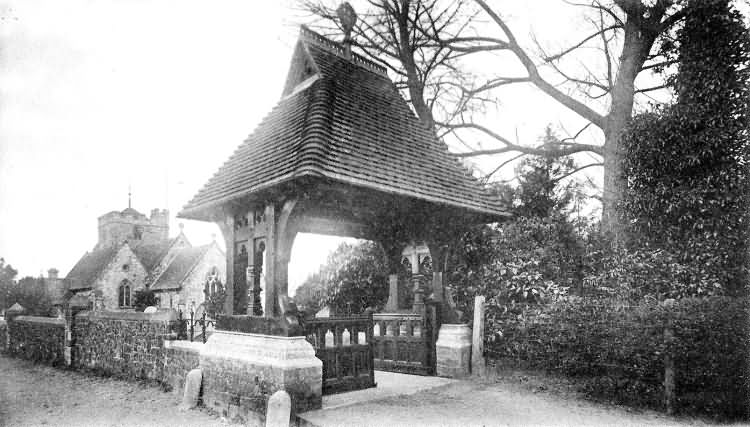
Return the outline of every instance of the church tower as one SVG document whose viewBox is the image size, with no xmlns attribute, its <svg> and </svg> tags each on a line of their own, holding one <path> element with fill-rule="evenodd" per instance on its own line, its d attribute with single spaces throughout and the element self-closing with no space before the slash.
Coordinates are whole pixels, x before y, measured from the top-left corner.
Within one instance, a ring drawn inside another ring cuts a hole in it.
<svg viewBox="0 0 750 427">
<path fill-rule="evenodd" d="M 127 241 L 135 246 L 142 244 L 148 245 L 161 243 L 167 240 L 169 235 L 169 210 L 152 209 L 150 218 L 131 207 L 130 193 L 128 193 L 128 207 L 122 211 L 113 211 L 98 217 L 98 241 L 97 248 L 103 248 L 115 246 Z"/>
</svg>

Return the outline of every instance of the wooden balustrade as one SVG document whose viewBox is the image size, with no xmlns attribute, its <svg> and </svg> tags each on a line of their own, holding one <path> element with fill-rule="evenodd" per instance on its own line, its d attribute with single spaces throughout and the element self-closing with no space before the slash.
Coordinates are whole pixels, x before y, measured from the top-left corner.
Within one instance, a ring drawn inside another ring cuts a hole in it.
<svg viewBox="0 0 750 427">
<path fill-rule="evenodd" d="M 425 309 L 422 314 L 416 313 L 379 313 L 373 315 L 374 355 L 374 361 L 376 369 L 423 375 L 434 375 L 434 339 L 433 334 L 436 329 L 434 325 L 435 314 L 434 307 L 430 306 Z"/>
<path fill-rule="evenodd" d="M 371 313 L 358 316 L 335 317 L 308 319 L 304 323 L 307 340 L 315 347 L 316 355 L 323 363 L 323 394 L 329 394 L 367 388 L 375 386 L 374 377 L 373 348 L 373 318 Z"/>
</svg>

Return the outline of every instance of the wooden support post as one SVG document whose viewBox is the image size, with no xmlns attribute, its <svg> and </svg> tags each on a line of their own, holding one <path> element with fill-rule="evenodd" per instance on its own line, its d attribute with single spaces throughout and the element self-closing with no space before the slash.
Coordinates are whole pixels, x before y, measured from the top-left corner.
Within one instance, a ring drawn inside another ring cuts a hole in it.
<svg viewBox="0 0 750 427">
<path fill-rule="evenodd" d="M 256 273 L 254 264 L 249 264 L 246 270 L 247 297 L 247 304 L 246 315 L 255 315 L 256 313 L 255 301 L 256 289 L 255 280 Z M 250 261 L 255 257 L 249 257 Z"/>
<path fill-rule="evenodd" d="M 271 318 L 277 315 L 275 307 L 276 280 L 275 275 L 277 254 L 276 229 L 276 210 L 273 203 L 269 203 L 265 209 L 265 216 L 267 225 L 266 248 L 266 262 L 264 298 L 264 317 Z"/>
<path fill-rule="evenodd" d="M 443 271 L 433 271 L 432 284 L 432 290 L 433 300 L 436 302 L 442 303 L 444 299 L 443 294 Z"/>
<path fill-rule="evenodd" d="M 288 296 L 288 270 L 291 257 L 291 252 L 296 232 L 288 229 L 278 233 L 277 256 L 276 280 L 277 297 L 282 296 Z"/>
<path fill-rule="evenodd" d="M 471 367 L 472 374 L 482 376 L 485 374 L 486 367 L 484 355 L 485 311 L 485 296 L 475 296 L 474 307 L 473 327 Z"/>
<path fill-rule="evenodd" d="M 448 245 L 442 243 L 438 241 L 431 241 L 427 240 L 427 245 L 429 249 L 432 260 L 433 273 L 432 282 L 432 293 L 433 301 L 441 303 L 445 301 L 444 288 L 444 276 L 446 265 L 446 259 L 448 252 Z"/>
<path fill-rule="evenodd" d="M 225 293 L 226 297 L 224 305 L 224 314 L 230 315 L 233 314 L 234 296 L 234 261 L 235 253 L 234 230 L 234 218 L 231 212 L 225 210 L 223 213 L 224 217 L 217 223 L 225 241 L 226 249 L 226 268 Z"/>
<path fill-rule="evenodd" d="M 425 307 L 424 298 L 424 290 L 422 285 L 424 276 L 418 272 L 412 274 L 412 281 L 414 297 L 412 310 L 416 313 L 423 313 Z"/>
<path fill-rule="evenodd" d="M 398 272 L 402 267 L 401 260 L 404 246 L 400 243 L 386 238 L 379 241 L 385 252 L 387 261 L 389 284 L 389 293 L 388 300 L 386 304 L 385 310 L 389 312 L 396 312 L 400 307 L 399 302 L 399 287 Z"/>
<path fill-rule="evenodd" d="M 254 239 L 250 238 L 247 243 L 247 267 L 245 273 L 246 297 L 246 315 L 255 315 L 255 296 L 256 292 L 255 279 L 256 272 L 255 267 L 255 243 Z M 249 215 L 253 215 L 252 211 Z"/>
<path fill-rule="evenodd" d="M 422 313 L 424 310 L 424 290 L 422 286 L 423 280 L 423 276 L 420 272 L 420 267 L 419 256 L 416 250 L 410 256 L 411 270 L 412 278 L 411 276 L 412 288 L 414 296 L 412 310 L 416 313 Z M 412 243 L 412 246 L 416 249 L 416 243 Z"/>
<path fill-rule="evenodd" d="M 385 309 L 390 312 L 395 312 L 398 308 L 398 274 L 388 274 L 389 284 L 389 293 L 388 298 Z"/>
</svg>

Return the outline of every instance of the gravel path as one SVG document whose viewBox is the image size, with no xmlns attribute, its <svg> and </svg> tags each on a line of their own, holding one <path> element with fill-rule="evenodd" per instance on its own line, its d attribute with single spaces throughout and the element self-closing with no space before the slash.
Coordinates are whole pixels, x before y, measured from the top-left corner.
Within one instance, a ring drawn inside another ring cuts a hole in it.
<svg viewBox="0 0 750 427">
<path fill-rule="evenodd" d="M 310 424 L 322 426 L 537 426 L 699 426 L 710 425 L 694 419 L 680 419 L 653 412 L 629 411 L 623 408 L 592 403 L 562 393 L 538 392 L 516 382 L 505 381 L 460 381 L 408 395 L 386 397 L 325 410 L 309 412 L 303 415 Z M 185 426 L 221 427 L 238 426 L 202 410 L 179 411 L 180 396 L 152 385 L 106 378 L 34 364 L 0 355 L 0 427 L 53 426 Z"/>
<path fill-rule="evenodd" d="M 651 411 L 636 411 L 612 405 L 600 404 L 584 400 L 550 383 L 548 379 L 544 379 L 547 386 L 556 390 L 539 391 L 536 382 L 520 382 L 514 377 L 496 379 L 459 381 L 404 396 L 393 396 L 373 401 L 359 402 L 353 405 L 308 412 L 300 415 L 306 422 L 305 426 L 332 427 L 356 426 L 367 427 L 435 426 L 446 427 L 495 426 L 706 426 L 711 424 L 692 418 L 678 418 Z"/>
<path fill-rule="evenodd" d="M 92 426 L 111 427 L 122 426 L 227 427 L 233 424 L 200 410 L 181 411 L 177 408 L 181 399 L 179 395 L 165 392 L 157 386 L 101 377 L 34 364 L 26 361 L 0 356 L 0 427 L 51 426 Z"/>
</svg>

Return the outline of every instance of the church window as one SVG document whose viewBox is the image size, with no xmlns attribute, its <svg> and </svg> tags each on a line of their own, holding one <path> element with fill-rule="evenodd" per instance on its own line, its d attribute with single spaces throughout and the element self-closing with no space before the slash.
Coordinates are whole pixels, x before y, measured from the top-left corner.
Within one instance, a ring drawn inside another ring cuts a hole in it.
<svg viewBox="0 0 750 427">
<path fill-rule="evenodd" d="M 122 281 L 118 289 L 118 301 L 119 307 L 131 307 L 131 288 L 130 283 L 127 279 Z"/>
<path fill-rule="evenodd" d="M 221 284 L 219 280 L 219 271 L 217 267 L 213 266 L 209 271 L 207 275 L 204 291 L 207 297 L 215 295 L 220 288 Z"/>
<path fill-rule="evenodd" d="M 129 264 L 123 264 L 122 269 L 122 270 L 127 272 L 129 269 Z"/>
</svg>

